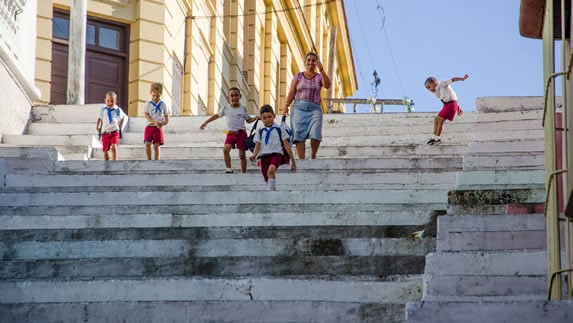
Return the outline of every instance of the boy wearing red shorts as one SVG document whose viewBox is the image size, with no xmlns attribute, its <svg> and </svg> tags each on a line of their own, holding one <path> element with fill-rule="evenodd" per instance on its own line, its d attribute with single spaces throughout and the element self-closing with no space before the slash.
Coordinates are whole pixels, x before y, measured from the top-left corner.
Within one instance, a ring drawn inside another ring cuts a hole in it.
<svg viewBox="0 0 573 323">
<path fill-rule="evenodd" d="M 221 117 L 226 116 L 227 126 L 227 132 L 224 147 L 224 157 L 226 169 L 226 173 L 232 173 L 230 151 L 236 147 L 239 151 L 239 155 L 241 162 L 241 169 L 242 173 L 246 173 L 247 169 L 246 154 L 247 147 L 246 143 L 247 139 L 247 134 L 245 126 L 245 122 L 250 123 L 260 118 L 258 117 L 251 117 L 248 113 L 246 107 L 240 104 L 241 94 L 239 88 L 233 87 L 228 90 L 228 97 L 230 104 L 222 107 L 217 114 L 213 115 L 200 126 L 200 130 L 204 130 L 206 128 L 207 124 Z"/>
<path fill-rule="evenodd" d="M 101 136 L 101 138 L 105 161 L 110 159 L 108 151 L 112 150 L 112 160 L 117 160 L 117 148 L 121 135 L 121 131 L 126 116 L 119 106 L 116 105 L 117 99 L 117 94 L 114 92 L 107 92 L 105 98 L 105 102 L 106 106 L 100 109 L 96 125 L 96 129 Z"/>
<path fill-rule="evenodd" d="M 289 141 L 289 136 L 285 130 L 274 123 L 275 115 L 273 108 L 269 105 L 263 105 L 260 110 L 260 116 L 265 126 L 256 132 L 254 138 L 255 146 L 253 154 L 250 158 L 253 162 L 258 157 L 261 163 L 261 171 L 270 191 L 276 191 L 276 171 L 283 162 L 283 147 L 290 158 L 291 170 L 296 172 L 296 164 Z"/>
<path fill-rule="evenodd" d="M 439 83 L 435 77 L 430 77 L 425 80 L 425 88 L 434 93 L 444 104 L 442 109 L 434 120 L 434 137 L 428 140 L 427 144 L 432 145 L 437 145 L 442 143 L 440 136 L 441 136 L 443 125 L 446 119 L 452 122 L 456 114 L 461 116 L 463 112 L 457 101 L 457 96 L 451 87 L 450 84 L 457 81 L 464 81 L 469 77 L 467 74 L 462 77 L 456 77 L 440 82 Z"/>
<path fill-rule="evenodd" d="M 144 137 L 145 149 L 147 160 L 151 160 L 151 146 L 153 143 L 154 149 L 154 160 L 160 160 L 160 146 L 164 144 L 163 127 L 169 123 L 169 115 L 171 112 L 167 105 L 160 99 L 163 87 L 161 83 L 153 83 L 150 87 L 151 100 L 144 105 L 144 115 L 148 122 L 149 122 L 144 131 Z"/>
</svg>

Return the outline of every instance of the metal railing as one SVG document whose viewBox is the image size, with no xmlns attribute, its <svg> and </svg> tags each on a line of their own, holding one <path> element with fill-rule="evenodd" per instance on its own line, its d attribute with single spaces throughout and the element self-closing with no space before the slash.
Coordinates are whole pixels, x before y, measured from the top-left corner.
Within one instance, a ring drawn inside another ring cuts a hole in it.
<svg viewBox="0 0 573 323">
<path fill-rule="evenodd" d="M 566 18 L 565 1 L 561 0 L 561 31 L 562 37 L 561 72 L 555 72 L 554 31 L 554 2 L 550 1 L 546 2 L 545 15 L 543 30 L 545 88 L 542 124 L 545 130 L 545 164 L 547 180 L 544 214 L 546 219 L 548 282 L 548 300 L 563 300 L 561 276 L 568 273 L 568 282 L 567 293 L 570 299 L 572 295 L 572 286 L 571 275 L 573 268 L 561 268 L 561 230 L 560 221 L 565 220 L 566 226 L 565 232 L 566 236 L 566 267 L 571 267 L 571 219 L 560 219 L 560 210 L 559 195 L 563 192 L 568 192 L 566 178 L 562 175 L 562 185 L 560 193 L 559 181 L 555 178 L 568 172 L 568 144 L 567 113 L 571 106 L 567 99 L 570 85 L 568 83 L 573 65 L 573 56 L 568 51 L 569 41 L 565 38 L 566 32 Z M 562 115 L 565 120 L 561 128 L 556 126 L 556 97 L 554 81 L 558 76 L 564 76 L 562 89 L 563 107 Z M 558 169 L 558 157 L 556 153 L 556 131 L 562 131 L 565 142 L 561 157 L 564 165 L 563 169 Z"/>
<path fill-rule="evenodd" d="M 372 99 L 344 98 L 325 98 L 324 101 L 328 108 L 330 113 L 341 113 L 345 112 L 345 108 L 347 104 L 353 105 L 353 112 L 356 113 L 358 105 L 367 105 L 371 106 L 371 112 L 376 113 L 384 113 L 384 105 L 400 105 L 405 106 L 406 110 L 409 112 L 413 110 L 414 103 L 412 99 Z"/>
</svg>

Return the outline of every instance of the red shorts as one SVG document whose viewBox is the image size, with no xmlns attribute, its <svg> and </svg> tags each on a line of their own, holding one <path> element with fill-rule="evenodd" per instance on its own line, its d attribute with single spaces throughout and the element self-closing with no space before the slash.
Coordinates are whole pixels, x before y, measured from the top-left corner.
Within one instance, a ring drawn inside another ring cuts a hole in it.
<svg viewBox="0 0 573 323">
<path fill-rule="evenodd" d="M 268 182 L 268 177 L 267 173 L 270 166 L 270 165 L 274 165 L 275 166 L 277 170 L 282 163 L 283 159 L 283 155 L 279 153 L 274 153 L 272 154 L 263 156 L 260 160 L 261 160 L 261 170 L 265 180 L 265 182 Z"/>
<path fill-rule="evenodd" d="M 439 112 L 438 116 L 453 122 L 453 120 L 458 111 L 459 107 L 457 101 L 451 101 L 449 102 L 444 104 L 444 105 L 441 111 Z"/>
<path fill-rule="evenodd" d="M 164 143 L 164 139 L 163 132 L 162 128 L 158 128 L 154 126 L 148 126 L 145 128 L 144 135 L 144 143 L 158 143 L 161 145 L 165 144 Z"/>
<path fill-rule="evenodd" d="M 115 132 L 107 133 L 102 133 L 102 141 L 103 151 L 109 151 L 110 147 L 114 144 L 117 145 L 119 142 L 119 131 L 113 131 Z"/>
<path fill-rule="evenodd" d="M 233 149 L 236 148 L 240 150 L 247 150 L 246 139 L 247 141 L 247 133 L 245 130 L 241 130 L 233 133 L 227 133 L 224 145 L 231 145 Z"/>
</svg>

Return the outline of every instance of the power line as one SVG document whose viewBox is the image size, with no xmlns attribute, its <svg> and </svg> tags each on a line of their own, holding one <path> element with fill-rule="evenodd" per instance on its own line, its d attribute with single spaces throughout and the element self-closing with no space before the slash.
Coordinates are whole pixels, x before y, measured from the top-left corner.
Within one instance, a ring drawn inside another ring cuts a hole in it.
<svg viewBox="0 0 573 323">
<path fill-rule="evenodd" d="M 352 1 L 357 15 L 360 28 L 363 39 L 365 44 L 372 69 L 375 70 L 374 63 L 371 52 L 364 30 L 362 23 L 362 19 L 360 19 L 360 13 L 356 5 L 356 1 Z M 360 69 L 360 74 L 366 88 L 368 83 L 365 81 L 364 76 L 361 70 Z M 370 96 L 375 94 L 372 88 L 368 87 L 368 95 Z"/>
<path fill-rule="evenodd" d="M 377 7 L 381 21 L 381 28 L 384 32 L 385 37 L 387 45 L 388 45 L 389 52 L 394 66 L 397 77 L 399 83 L 404 97 L 406 96 L 403 84 L 401 80 L 400 74 L 395 60 L 388 36 L 386 31 L 385 24 L 386 18 L 384 10 L 382 6 L 379 2 L 380 1 L 376 0 L 377 6 Z"/>
<path fill-rule="evenodd" d="M 314 6 L 325 5 L 338 1 L 339 0 L 324 0 L 324 1 L 313 4 L 304 5 L 300 5 L 292 7 L 288 7 L 281 9 L 277 10 L 273 9 L 262 12 L 252 12 L 240 14 L 230 15 L 193 15 L 189 18 L 194 19 L 202 19 L 225 18 L 232 18 L 250 16 L 254 16 L 265 15 L 271 13 L 279 13 L 297 10 L 304 8 L 310 7 Z"/>
</svg>

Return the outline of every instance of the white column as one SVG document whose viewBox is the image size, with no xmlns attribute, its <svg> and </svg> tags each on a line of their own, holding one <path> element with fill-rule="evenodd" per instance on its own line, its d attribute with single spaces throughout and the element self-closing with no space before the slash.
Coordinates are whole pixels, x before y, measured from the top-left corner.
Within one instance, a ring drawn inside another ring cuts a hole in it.
<svg viewBox="0 0 573 323">
<path fill-rule="evenodd" d="M 70 21 L 70 30 L 68 56 L 68 70 L 67 93 L 67 104 L 84 104 L 85 74 L 86 31 L 87 17 L 87 0 L 71 0 Z"/>
</svg>

